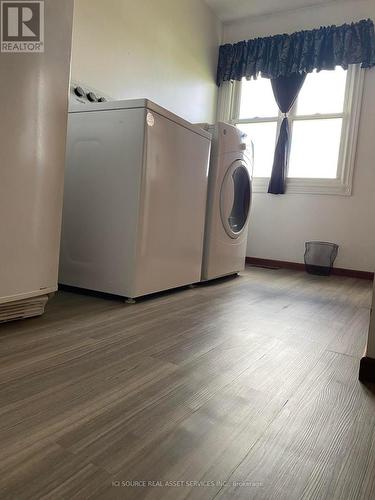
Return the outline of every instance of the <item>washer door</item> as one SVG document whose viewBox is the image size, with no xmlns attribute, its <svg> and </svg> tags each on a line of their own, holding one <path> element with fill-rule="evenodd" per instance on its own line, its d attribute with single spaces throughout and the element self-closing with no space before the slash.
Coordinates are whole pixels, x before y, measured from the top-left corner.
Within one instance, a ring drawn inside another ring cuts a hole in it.
<svg viewBox="0 0 375 500">
<path fill-rule="evenodd" d="M 248 169 L 244 160 L 237 160 L 228 168 L 221 187 L 220 204 L 221 219 L 226 233 L 233 239 L 238 238 L 241 234 L 246 226 L 249 216 L 252 194 L 251 181 Z"/>
</svg>

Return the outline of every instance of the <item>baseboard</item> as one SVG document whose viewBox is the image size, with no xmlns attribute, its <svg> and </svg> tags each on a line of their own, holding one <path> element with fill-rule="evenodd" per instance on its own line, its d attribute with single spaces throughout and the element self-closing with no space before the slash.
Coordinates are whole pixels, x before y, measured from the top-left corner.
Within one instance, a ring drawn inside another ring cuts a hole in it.
<svg viewBox="0 0 375 500">
<path fill-rule="evenodd" d="M 271 268 L 276 269 L 288 269 L 301 271 L 305 271 L 305 266 L 301 263 L 268 259 L 264 259 L 252 257 L 246 257 L 246 262 L 254 266 Z M 351 277 L 369 280 L 374 280 L 374 273 L 370 272 L 349 269 L 339 268 L 332 268 L 332 275 Z"/>
<path fill-rule="evenodd" d="M 359 378 L 360 381 L 366 383 L 375 383 L 375 359 L 373 358 L 366 357 L 366 356 L 361 359 L 360 363 Z"/>
</svg>

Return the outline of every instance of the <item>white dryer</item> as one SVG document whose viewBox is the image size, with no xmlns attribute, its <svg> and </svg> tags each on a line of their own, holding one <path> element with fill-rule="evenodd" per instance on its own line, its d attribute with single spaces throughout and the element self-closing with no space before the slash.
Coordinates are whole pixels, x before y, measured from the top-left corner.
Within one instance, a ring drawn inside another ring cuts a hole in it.
<svg viewBox="0 0 375 500">
<path fill-rule="evenodd" d="M 252 173 L 253 155 L 252 151 L 246 151 L 245 135 L 237 128 L 220 122 L 215 125 L 205 127 L 212 135 L 212 145 L 209 175 L 206 217 L 204 251 L 202 269 L 202 281 L 208 280 L 237 273 L 244 269 L 247 243 L 248 224 L 252 195 Z"/>
</svg>

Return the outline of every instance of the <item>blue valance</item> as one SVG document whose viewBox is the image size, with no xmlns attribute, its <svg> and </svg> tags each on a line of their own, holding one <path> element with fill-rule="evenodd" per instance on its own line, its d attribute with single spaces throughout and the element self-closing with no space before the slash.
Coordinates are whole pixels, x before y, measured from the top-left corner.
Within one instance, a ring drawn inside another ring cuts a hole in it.
<svg viewBox="0 0 375 500">
<path fill-rule="evenodd" d="M 220 47 L 217 75 L 217 85 L 225 81 L 240 80 L 244 77 L 249 78 L 256 78 L 259 74 L 263 77 L 274 79 L 281 76 L 286 77 L 296 73 L 311 73 L 314 69 L 319 70 L 334 69 L 337 65 L 347 69 L 350 64 L 361 64 L 363 69 L 375 66 L 375 34 L 373 21 L 369 19 L 355 23 L 338 26 L 321 27 L 313 30 L 296 32 L 290 35 L 284 34 L 238 42 L 234 44 L 225 44 Z"/>
</svg>

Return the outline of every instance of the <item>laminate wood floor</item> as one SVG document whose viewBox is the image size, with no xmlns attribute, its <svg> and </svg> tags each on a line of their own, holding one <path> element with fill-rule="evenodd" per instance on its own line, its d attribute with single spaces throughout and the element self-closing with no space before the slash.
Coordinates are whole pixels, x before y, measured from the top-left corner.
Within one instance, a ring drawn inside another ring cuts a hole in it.
<svg viewBox="0 0 375 500">
<path fill-rule="evenodd" d="M 358 366 L 366 345 L 372 284 L 366 281 L 340 277 L 321 278 L 291 271 L 249 268 L 239 277 L 165 294 L 130 305 L 114 300 L 60 291 L 43 317 L 0 326 L 0 499 L 153 499 L 158 500 L 203 499 L 286 499 L 375 499 L 375 391 L 358 383 Z"/>
</svg>

